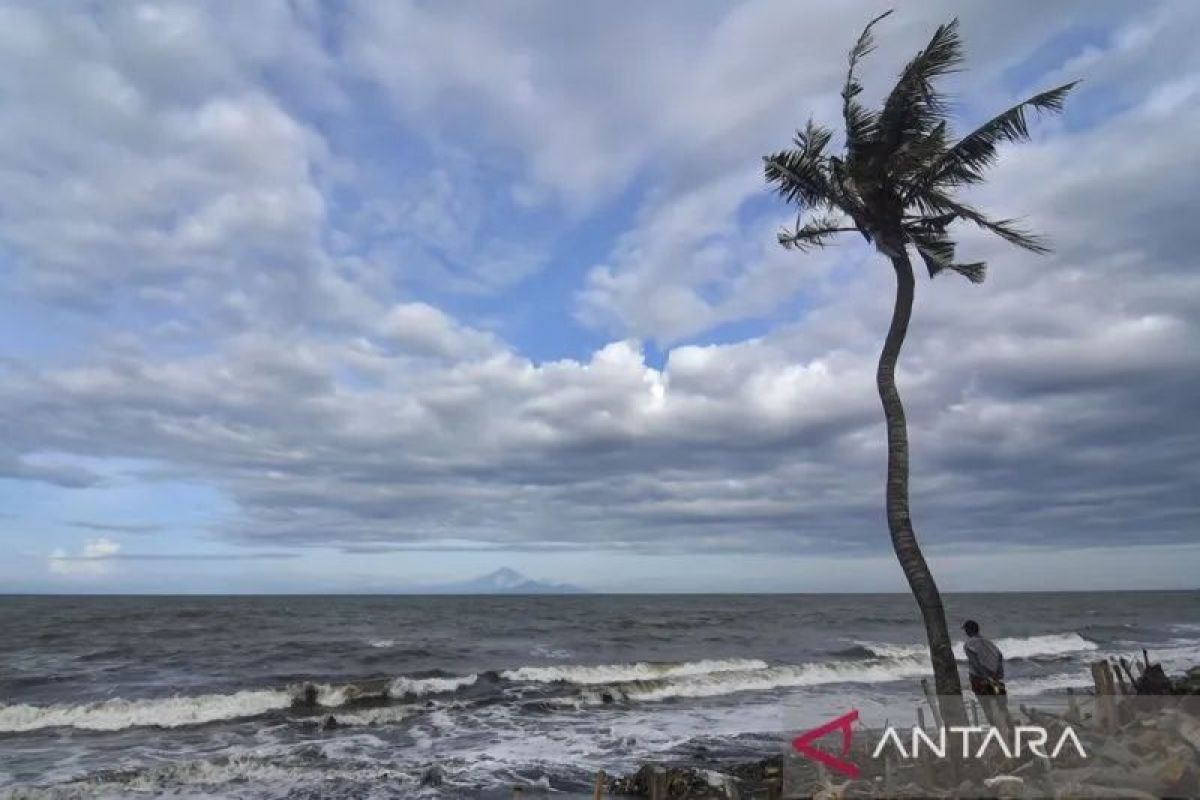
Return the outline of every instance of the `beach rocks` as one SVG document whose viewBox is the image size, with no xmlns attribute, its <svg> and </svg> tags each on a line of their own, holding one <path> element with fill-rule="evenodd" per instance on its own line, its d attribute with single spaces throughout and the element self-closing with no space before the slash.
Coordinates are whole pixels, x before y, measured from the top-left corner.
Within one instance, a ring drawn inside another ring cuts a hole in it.
<svg viewBox="0 0 1200 800">
<path fill-rule="evenodd" d="M 1200 668 L 1194 668 L 1184 677 L 1171 681 L 1172 692 L 1162 695 L 1137 694 L 1137 685 L 1129 681 L 1121 693 L 1106 696 L 1111 717 L 1097 713 L 1103 697 L 1076 694 L 1065 714 L 1021 707 L 1027 723 L 1049 732 L 1051 742 L 1068 726 L 1077 734 L 1087 751 L 1085 756 L 1072 750 L 1054 759 L 1032 755 L 969 760 L 955 767 L 944 759 L 915 759 L 886 763 L 857 749 L 847 757 L 862 771 L 857 780 L 836 782 L 806 759 L 776 757 L 734 763 L 708 742 L 690 748 L 679 764 L 644 764 L 636 773 L 607 782 L 611 794 L 665 800 L 740 800 L 808 797 L 829 800 L 876 797 L 1025 798 L 1143 798 L 1200 796 L 1200 714 L 1191 686 L 1200 683 Z M 855 745 L 871 742 L 870 734 L 856 738 Z"/>
<path fill-rule="evenodd" d="M 730 765 L 726 768 L 714 769 L 690 765 L 645 764 L 634 774 L 610 780 L 608 788 L 613 795 L 652 798 L 656 800 L 733 800 L 746 797 L 777 797 L 778 783 L 772 784 L 773 777 L 778 775 L 778 758 L 769 758 L 758 762 Z"/>
<path fill-rule="evenodd" d="M 420 779 L 420 785 L 423 787 L 439 787 L 444 783 L 445 777 L 445 771 L 440 765 L 434 764 L 424 771 Z"/>
</svg>

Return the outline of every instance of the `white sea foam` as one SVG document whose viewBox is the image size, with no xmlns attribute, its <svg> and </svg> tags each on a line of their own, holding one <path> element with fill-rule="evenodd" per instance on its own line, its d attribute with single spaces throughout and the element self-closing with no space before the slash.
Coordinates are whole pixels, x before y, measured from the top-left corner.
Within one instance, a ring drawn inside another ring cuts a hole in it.
<svg viewBox="0 0 1200 800">
<path fill-rule="evenodd" d="M 299 684 L 284 690 L 247 690 L 231 693 L 130 700 L 119 698 L 77 705 L 66 704 L 41 706 L 24 704 L 0 705 L 0 732 L 22 732 L 55 727 L 69 727 L 86 730 L 108 731 L 139 727 L 174 728 L 258 716 L 272 711 L 285 710 L 302 700 L 309 684 Z M 341 685 L 313 684 L 316 706 L 336 709 L 358 700 L 415 697 L 452 692 L 476 682 L 476 675 L 447 678 L 397 678 L 391 681 Z"/>
<path fill-rule="evenodd" d="M 228 791 L 234 787 L 270 787 L 274 789 L 315 785 L 334 780 L 352 781 L 365 786 L 378 785 L 394 786 L 415 783 L 413 774 L 387 766 L 334 766 L 326 763 L 316 767 L 284 763 L 252 754 L 232 753 L 228 757 L 212 760 L 183 761 L 145 768 L 114 778 L 83 779 L 38 789 L 18 790 L 10 796 L 0 791 L 0 797 L 72 799 L 120 797 L 148 793 L 158 796 L 164 793 L 164 787 L 170 787 L 174 796 L 181 788 L 190 797 L 200 788 L 206 797 L 219 787 L 222 797 L 247 796 L 245 791 Z"/>
<path fill-rule="evenodd" d="M 0 731 L 21 732 L 54 727 L 69 727 L 88 730 L 119 730 L 138 726 L 172 728 L 261 715 L 270 711 L 288 708 L 292 702 L 291 694 L 283 691 L 263 690 L 232 693 L 134 700 L 114 699 L 87 704 L 38 706 L 21 704 L 0 706 Z"/>
<path fill-rule="evenodd" d="M 900 644 L 863 641 L 856 641 L 856 644 L 863 648 L 877 658 L 909 658 L 925 656 L 928 652 L 927 646 L 923 644 Z"/>
<path fill-rule="evenodd" d="M 388 687 L 388 695 L 393 698 L 414 697 L 453 692 L 461 688 L 475 684 L 478 679 L 476 674 L 445 678 L 436 677 L 419 679 L 415 678 L 400 677 L 392 680 Z"/>
<path fill-rule="evenodd" d="M 589 688 L 582 695 L 586 704 L 620 701 L 652 702 L 675 698 L 696 698 L 720 696 L 744 692 L 846 683 L 884 683 L 925 675 L 929 667 L 919 658 L 897 658 L 879 663 L 844 663 L 789 665 L 739 670 L 730 670 L 648 680 L 636 680 Z"/>
<path fill-rule="evenodd" d="M 768 667 L 766 662 L 756 659 L 710 659 L 690 662 L 670 663 L 643 662 L 605 665 L 529 666 L 504 671 L 499 674 L 506 680 L 543 683 L 564 682 L 581 685 L 592 685 L 619 682 L 703 675 L 735 671 L 760 670 Z"/>
<path fill-rule="evenodd" d="M 1066 633 L 1038 635 L 1027 637 L 1007 637 L 994 640 L 1006 659 L 1044 658 L 1068 655 L 1073 653 L 1096 650 L 1099 646 L 1075 632 Z M 866 649 L 879 658 L 911 658 L 916 657 L 927 658 L 928 648 L 926 644 L 898 644 L 861 641 L 856 643 Z M 957 643 L 954 648 L 956 653 L 962 659 L 962 643 Z"/>
<path fill-rule="evenodd" d="M 1168 673 L 1184 671 L 1193 667 L 1200 662 L 1200 642 L 1194 639 L 1176 638 L 1164 645 L 1160 645 L 1149 650 L 1151 661 L 1161 663 Z M 1138 654 L 1128 653 L 1136 659 L 1140 659 L 1140 650 Z M 1126 655 L 1122 653 L 1115 655 Z"/>
<path fill-rule="evenodd" d="M 381 649 L 392 648 L 395 644 L 395 639 L 373 639 L 368 641 L 368 645 L 373 648 Z"/>
<path fill-rule="evenodd" d="M 1007 659 L 1049 657 L 1099 649 L 1098 645 L 1075 632 L 1041 635 L 1022 638 L 1002 638 L 995 640 L 995 643 Z"/>
<path fill-rule="evenodd" d="M 418 711 L 411 706 L 386 706 L 378 708 L 372 708 L 351 712 L 337 713 L 334 717 L 337 724 L 343 726 L 372 726 L 392 724 L 413 716 Z"/>
<path fill-rule="evenodd" d="M 1014 679 L 1007 681 L 1007 691 L 1013 695 L 1034 695 L 1061 692 L 1068 688 L 1087 688 L 1092 682 L 1081 673 L 1065 673 L 1026 679 Z"/>
</svg>

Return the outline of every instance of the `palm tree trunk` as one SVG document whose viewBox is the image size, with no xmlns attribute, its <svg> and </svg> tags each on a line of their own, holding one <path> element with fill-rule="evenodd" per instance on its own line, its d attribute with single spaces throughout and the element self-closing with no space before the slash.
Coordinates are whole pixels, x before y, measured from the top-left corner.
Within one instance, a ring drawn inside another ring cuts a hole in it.
<svg viewBox="0 0 1200 800">
<path fill-rule="evenodd" d="M 934 681 L 945 726 L 963 725 L 967 722 L 958 671 L 939 590 L 917 542 L 910 515 L 908 482 L 909 474 L 908 440 L 905 414 L 895 381 L 895 368 L 910 320 L 914 294 L 914 277 L 911 264 L 901 245 L 898 255 L 890 255 L 896 275 L 897 289 L 892 318 L 878 364 L 877 385 L 887 423 L 888 457 L 886 492 L 886 514 L 893 547 L 924 620 L 934 673 Z"/>
</svg>

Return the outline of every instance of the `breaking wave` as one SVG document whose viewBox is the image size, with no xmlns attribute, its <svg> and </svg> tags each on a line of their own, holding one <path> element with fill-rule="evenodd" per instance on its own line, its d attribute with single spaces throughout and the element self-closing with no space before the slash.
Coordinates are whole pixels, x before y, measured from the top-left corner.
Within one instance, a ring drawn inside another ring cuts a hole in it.
<svg viewBox="0 0 1200 800">
<path fill-rule="evenodd" d="M 1098 645 L 1075 632 L 1044 635 L 1021 638 L 1001 638 L 995 642 L 1007 659 L 1031 659 L 1063 656 L 1078 652 L 1097 650 Z"/>
<path fill-rule="evenodd" d="M 652 702 L 678 698 L 698 698 L 719 696 L 744 692 L 844 683 L 882 683 L 901 680 L 927 674 L 929 668 L 920 658 L 899 658 L 872 664 L 853 664 L 847 663 L 768 666 L 763 662 L 758 668 L 718 671 L 665 678 L 627 681 L 586 687 L 577 699 L 587 705 L 621 702 Z"/>
<path fill-rule="evenodd" d="M 506 680 L 539 683 L 553 683 L 562 682 L 581 685 L 606 684 L 606 683 L 705 675 L 717 673 L 764 669 L 768 667 L 766 662 L 756 659 L 708 659 L 699 661 L 671 663 L 641 662 L 623 664 L 523 667 L 499 672 L 500 676 Z"/>
<path fill-rule="evenodd" d="M 422 697 L 433 694 L 451 693 L 475 684 L 478 679 L 478 675 L 472 674 L 467 676 L 449 677 L 411 678 L 402 677 L 394 679 L 388 686 L 388 696 L 397 699 L 408 697 Z"/>
<path fill-rule="evenodd" d="M 113 699 L 89 704 L 38 706 L 24 704 L 0 706 L 0 732 L 22 732 L 55 727 L 70 727 L 87 730 L 110 731 L 134 727 L 155 727 L 172 728 L 259 715 L 291 707 L 293 700 L 292 695 L 285 691 L 263 690 L 232 693 L 136 700 Z"/>
<path fill-rule="evenodd" d="M 119 698 L 79 705 L 0 705 L 0 732 L 24 732 L 48 728 L 63 727 L 97 731 L 112 731 L 138 727 L 174 728 L 253 717 L 294 708 L 338 708 L 358 703 L 406 699 L 453 692 L 476 683 L 477 675 L 460 677 L 401 678 L 336 685 L 307 683 L 292 686 L 284 690 L 247 690 L 231 693 L 130 700 Z"/>
<path fill-rule="evenodd" d="M 1073 653 L 1096 650 L 1098 645 L 1075 632 L 995 639 L 995 643 L 1007 660 L 1026 659 L 1044 659 L 1068 656 Z M 927 658 L 928 650 L 926 644 L 895 644 L 862 641 L 857 643 L 857 647 L 841 652 L 849 654 L 862 647 L 871 657 L 886 659 L 895 658 Z M 955 651 L 963 661 L 961 642 L 955 645 Z"/>
<path fill-rule="evenodd" d="M 578 687 L 569 697 L 557 699 L 569 703 L 650 702 L 676 698 L 700 698 L 752 691 L 842 683 L 883 683 L 927 675 L 930 669 L 926 646 L 860 642 L 826 662 L 773 666 L 760 659 L 708 659 L 680 662 L 642 662 L 590 665 L 524 666 L 484 675 L 487 684 L 502 681 L 545 687 L 539 691 L 557 693 L 555 686 Z M 231 693 L 130 700 L 119 698 L 84 704 L 34 705 L 0 705 L 0 732 L 22 732 L 59 727 L 108 732 L 137 727 L 173 728 L 254 717 L 295 708 L 303 710 L 361 708 L 455 694 L 478 684 L 482 675 L 405 676 L 338 685 L 307 683 L 280 689 L 246 690 Z M 1008 659 L 1044 659 L 1098 649 L 1096 644 L 1073 632 L 996 640 Z M 353 725 L 402 718 L 408 713 L 398 708 L 377 711 L 368 709 L 358 716 L 345 718 Z M 1164 662 L 1181 662 L 1195 653 L 1195 642 L 1181 641 Z M 1052 688 L 1049 682 L 1033 691 Z"/>
</svg>

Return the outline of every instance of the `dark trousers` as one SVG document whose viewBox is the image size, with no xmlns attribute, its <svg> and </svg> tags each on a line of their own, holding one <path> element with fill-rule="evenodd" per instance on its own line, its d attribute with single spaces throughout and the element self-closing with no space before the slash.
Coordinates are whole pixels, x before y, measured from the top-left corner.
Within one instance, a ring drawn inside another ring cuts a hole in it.
<svg viewBox="0 0 1200 800">
<path fill-rule="evenodd" d="M 978 699 L 990 725 L 1004 731 L 1008 731 L 1010 727 L 1010 719 L 1008 711 L 1006 687 L 1003 681 L 992 679 L 983 679 L 972 676 L 970 680 L 972 690 Z"/>
</svg>

